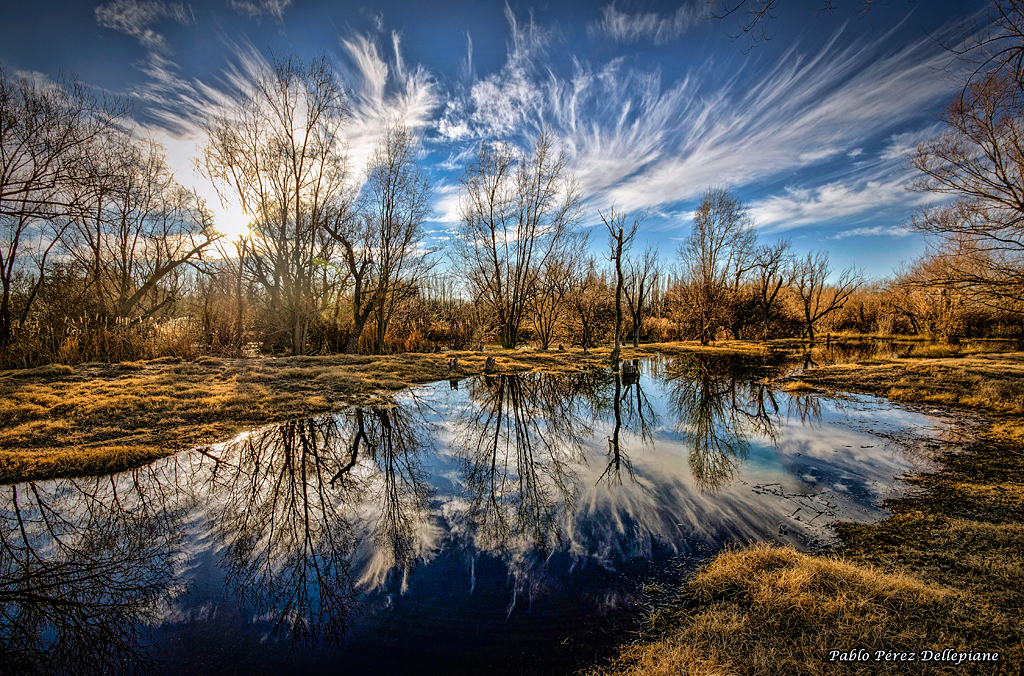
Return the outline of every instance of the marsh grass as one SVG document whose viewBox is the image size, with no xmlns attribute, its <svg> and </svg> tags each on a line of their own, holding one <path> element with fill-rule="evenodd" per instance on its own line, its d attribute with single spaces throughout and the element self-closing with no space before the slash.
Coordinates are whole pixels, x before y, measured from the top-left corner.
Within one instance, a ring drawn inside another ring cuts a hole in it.
<svg viewBox="0 0 1024 676">
<path fill-rule="evenodd" d="M 999 413 L 1019 415 L 1024 414 L 1024 352 L 998 354 L 984 353 L 958 358 L 913 358 L 878 360 L 831 365 L 813 369 L 801 375 L 801 379 L 815 386 L 870 393 L 905 402 L 969 406 Z"/>
<path fill-rule="evenodd" d="M 58 378 L 62 376 L 72 375 L 74 371 L 73 367 L 62 364 L 48 364 L 37 367 L 21 370 L 12 373 L 12 377 L 18 379 L 47 379 Z"/>
<path fill-rule="evenodd" d="M 746 549 L 724 552 L 690 581 L 679 600 L 673 605 L 650 616 L 647 633 L 660 639 L 638 643 L 625 650 L 611 666 L 593 670 L 590 675 L 613 674 L 704 676 L 712 674 L 825 674 L 837 671 L 837 664 L 828 660 L 829 652 L 835 648 L 876 650 L 913 651 L 931 647 L 947 646 L 939 635 L 931 635 L 933 616 L 961 612 L 954 594 L 901 573 L 887 573 L 871 566 L 859 566 L 835 557 L 810 555 L 771 545 L 757 545 Z M 901 668 L 886 668 L 884 664 L 864 664 L 863 673 L 899 673 Z"/>
</svg>

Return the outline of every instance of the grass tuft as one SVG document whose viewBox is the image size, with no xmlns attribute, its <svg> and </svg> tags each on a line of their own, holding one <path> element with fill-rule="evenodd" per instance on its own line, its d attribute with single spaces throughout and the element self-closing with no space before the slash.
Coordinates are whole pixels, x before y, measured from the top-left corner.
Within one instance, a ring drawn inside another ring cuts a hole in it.
<svg viewBox="0 0 1024 676">
<path fill-rule="evenodd" d="M 40 379 L 53 378 L 57 378 L 74 374 L 74 369 L 70 366 L 62 364 L 49 364 L 41 366 L 12 372 L 14 378 L 36 378 Z"/>
<path fill-rule="evenodd" d="M 834 557 L 805 554 L 772 545 L 760 545 L 721 554 L 690 581 L 676 607 L 652 615 L 650 631 L 660 639 L 630 646 L 610 665 L 590 671 L 591 676 L 606 674 L 631 675 L 673 674 L 687 676 L 766 674 L 773 675 L 837 673 L 841 665 L 829 661 L 830 650 L 858 648 L 869 650 L 916 651 L 939 646 L 929 635 L 928 618 L 952 611 L 955 600 L 952 593 L 904 574 L 884 572 L 872 566 L 858 565 Z M 865 665 L 864 673 L 899 673 L 906 665 L 890 667 L 881 662 Z"/>
</svg>

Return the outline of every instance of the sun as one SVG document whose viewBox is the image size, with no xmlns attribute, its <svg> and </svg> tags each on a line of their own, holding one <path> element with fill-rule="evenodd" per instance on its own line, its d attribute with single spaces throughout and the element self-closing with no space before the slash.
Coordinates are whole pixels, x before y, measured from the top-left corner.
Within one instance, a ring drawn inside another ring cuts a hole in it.
<svg viewBox="0 0 1024 676">
<path fill-rule="evenodd" d="M 227 238 L 233 240 L 243 237 L 250 232 L 251 219 L 239 205 L 229 204 L 213 209 L 214 215 L 214 226 L 216 230 Z"/>
</svg>

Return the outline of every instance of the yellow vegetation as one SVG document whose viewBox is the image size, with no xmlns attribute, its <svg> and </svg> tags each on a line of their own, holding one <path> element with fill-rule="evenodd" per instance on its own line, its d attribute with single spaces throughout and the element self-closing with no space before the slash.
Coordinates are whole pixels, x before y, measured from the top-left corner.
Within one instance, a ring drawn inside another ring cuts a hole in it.
<svg viewBox="0 0 1024 676">
<path fill-rule="evenodd" d="M 949 612 L 953 605 L 949 592 L 902 574 L 885 573 L 869 566 L 858 566 L 834 557 L 808 555 L 775 546 L 761 545 L 721 554 L 689 583 L 679 605 L 652 615 L 650 631 L 666 635 L 662 640 L 634 645 L 624 651 L 613 666 L 592 673 L 693 676 L 764 674 L 834 674 L 840 664 L 829 661 L 829 651 L 853 649 L 908 651 L 949 646 L 927 636 L 927 617 Z M 865 664 L 865 673 L 886 673 L 885 664 Z"/>
<path fill-rule="evenodd" d="M 802 379 L 817 386 L 878 394 L 894 400 L 916 403 L 930 403 L 967 406 L 986 409 L 999 413 L 1024 414 L 1024 352 L 996 354 L 980 354 L 968 357 L 931 359 L 906 358 L 842 364 L 817 368 L 803 374 Z"/>
</svg>

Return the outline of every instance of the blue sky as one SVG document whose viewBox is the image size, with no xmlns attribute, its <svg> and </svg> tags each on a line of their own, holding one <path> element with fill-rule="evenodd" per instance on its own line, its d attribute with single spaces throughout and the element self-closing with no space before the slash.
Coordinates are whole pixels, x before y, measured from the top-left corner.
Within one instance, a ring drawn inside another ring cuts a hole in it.
<svg viewBox="0 0 1024 676">
<path fill-rule="evenodd" d="M 791 237 L 798 252 L 827 247 L 838 267 L 853 265 L 878 278 L 924 251 L 923 239 L 902 227 L 913 210 L 933 198 L 904 189 L 915 173 L 906 166 L 906 150 L 938 129 L 935 118 L 954 91 L 950 57 L 935 39 L 955 40 L 959 23 L 985 9 L 986 3 L 894 0 L 861 17 L 853 0 L 839 0 L 836 11 L 815 13 L 804 0 L 787 0 L 767 29 L 770 40 L 752 46 L 748 38 L 733 39 L 735 21 L 705 20 L 706 2 L 451 3 L 432 0 L 364 3 L 245 0 L 181 3 L 162 0 L 115 0 L 108 2 L 13 2 L 0 19 L 0 59 L 11 72 L 49 77 L 71 72 L 88 84 L 133 98 L 138 123 L 164 144 L 178 180 L 208 197 L 224 230 L 240 227 L 245 219 L 232 203 L 221 204 L 212 186 L 194 172 L 191 162 L 203 140 L 197 124 L 275 52 L 331 57 L 352 93 L 354 114 L 348 131 L 350 163 L 358 174 L 388 121 L 403 121 L 422 138 L 421 161 L 436 189 L 435 215 L 427 227 L 432 242 L 443 244 L 456 224 L 459 177 L 480 140 L 502 138 L 523 144 L 547 127 L 566 151 L 588 206 L 585 226 L 595 226 L 598 208 L 648 213 L 640 238 L 659 245 L 664 259 L 671 263 L 700 193 L 709 186 L 728 185 L 749 205 L 763 240 Z M 593 242 L 602 247 L 605 237 L 596 230 Z"/>
</svg>

